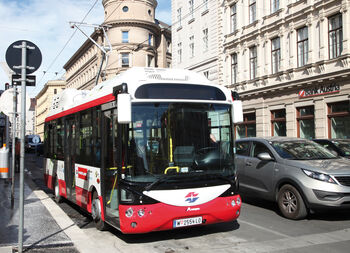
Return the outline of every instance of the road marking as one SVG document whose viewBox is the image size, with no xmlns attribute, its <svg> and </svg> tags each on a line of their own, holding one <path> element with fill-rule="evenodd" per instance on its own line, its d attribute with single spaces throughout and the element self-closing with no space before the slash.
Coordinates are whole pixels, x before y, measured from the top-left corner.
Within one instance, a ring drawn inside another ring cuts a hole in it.
<svg viewBox="0 0 350 253">
<path fill-rule="evenodd" d="M 278 252 L 286 250 L 308 247 L 319 245 L 337 243 L 339 242 L 350 241 L 350 229 L 346 229 L 325 233 L 321 233 L 315 234 L 305 235 L 274 240 L 265 241 L 257 242 L 249 242 L 239 243 L 238 245 L 234 245 L 230 247 L 218 249 L 220 250 L 224 250 L 224 252 L 238 252 L 242 253 L 261 252 Z"/>
<path fill-rule="evenodd" d="M 291 236 L 285 234 L 269 229 L 265 227 L 260 226 L 246 221 L 240 219 L 239 218 L 238 223 L 242 223 L 246 224 L 250 226 L 252 226 L 259 229 L 264 230 L 268 232 L 279 236 L 285 238 L 291 238 Z"/>
</svg>

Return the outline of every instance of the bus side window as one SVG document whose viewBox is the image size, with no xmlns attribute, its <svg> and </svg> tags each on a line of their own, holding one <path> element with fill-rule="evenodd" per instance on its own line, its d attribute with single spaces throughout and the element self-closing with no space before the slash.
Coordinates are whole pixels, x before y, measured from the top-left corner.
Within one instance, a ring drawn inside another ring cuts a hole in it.
<svg viewBox="0 0 350 253">
<path fill-rule="evenodd" d="M 94 108 L 93 113 L 92 120 L 93 118 L 93 138 L 94 148 L 93 152 L 94 158 L 94 165 L 98 167 L 101 167 L 101 128 L 100 130 L 101 123 L 101 119 L 100 121 L 101 116 L 101 112 L 100 108 Z"/>
<path fill-rule="evenodd" d="M 104 133 L 103 137 L 106 140 L 102 143 L 105 143 L 105 148 L 104 146 L 105 153 L 103 158 L 105 162 L 105 168 L 108 169 L 114 167 L 116 167 L 115 159 L 116 151 L 116 141 L 117 127 L 116 118 L 117 117 L 113 116 L 113 111 L 105 111 L 103 114 L 104 127 L 103 132 Z"/>
</svg>

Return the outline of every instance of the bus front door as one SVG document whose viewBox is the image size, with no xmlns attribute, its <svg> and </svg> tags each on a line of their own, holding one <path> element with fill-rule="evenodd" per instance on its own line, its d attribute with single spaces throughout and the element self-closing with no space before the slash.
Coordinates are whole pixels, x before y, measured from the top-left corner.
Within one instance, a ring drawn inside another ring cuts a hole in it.
<svg viewBox="0 0 350 253">
<path fill-rule="evenodd" d="M 103 132 L 105 133 L 103 136 L 103 145 L 104 145 L 102 150 L 104 159 L 104 195 L 106 220 L 115 226 L 119 227 L 119 212 L 118 189 L 118 181 L 117 158 L 117 125 L 116 108 L 111 110 L 105 111 L 103 113 Z"/>
</svg>

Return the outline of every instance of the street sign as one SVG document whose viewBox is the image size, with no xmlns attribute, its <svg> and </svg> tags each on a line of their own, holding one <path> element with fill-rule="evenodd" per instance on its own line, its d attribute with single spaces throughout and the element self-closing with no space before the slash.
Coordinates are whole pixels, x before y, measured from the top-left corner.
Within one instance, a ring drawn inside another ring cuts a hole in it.
<svg viewBox="0 0 350 253">
<path fill-rule="evenodd" d="M 35 86 L 36 82 L 36 76 L 34 75 L 27 75 L 26 78 L 26 86 Z M 21 86 L 21 75 L 14 74 L 13 76 L 12 74 L 12 85 Z"/>
<path fill-rule="evenodd" d="M 2 112 L 7 116 L 11 116 L 14 112 L 13 107 L 11 106 L 13 103 L 13 97 L 14 89 L 12 88 L 9 89 L 4 91 L 0 97 L 0 112 Z M 21 113 L 22 109 L 20 105 L 21 105 L 21 96 L 18 96 L 17 101 L 17 109 L 16 113 L 19 114 Z M 26 93 L 25 103 L 26 105 L 26 111 L 28 111 L 30 106 L 30 99 Z M 9 117 L 9 119 L 12 123 L 12 117 Z"/>
<path fill-rule="evenodd" d="M 28 66 L 26 70 L 27 75 L 32 73 L 37 70 L 40 66 L 42 61 L 42 55 L 40 49 L 33 43 L 29 41 L 24 40 L 20 40 L 13 43 L 9 46 L 6 52 L 6 61 L 9 67 L 17 74 L 21 74 L 22 58 L 22 51 L 20 47 L 21 46 L 23 41 L 25 41 L 27 45 L 27 47 L 31 49 L 32 50 L 26 50 L 26 66 Z"/>
</svg>

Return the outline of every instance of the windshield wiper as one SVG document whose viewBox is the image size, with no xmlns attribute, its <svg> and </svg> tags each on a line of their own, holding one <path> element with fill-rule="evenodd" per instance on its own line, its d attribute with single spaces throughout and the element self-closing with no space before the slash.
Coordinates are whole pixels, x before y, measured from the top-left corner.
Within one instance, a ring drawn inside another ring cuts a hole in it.
<svg viewBox="0 0 350 253">
<path fill-rule="evenodd" d="M 236 187 L 236 183 L 228 177 L 230 177 L 234 175 L 225 176 L 218 174 L 208 174 L 206 175 L 211 175 L 215 177 L 216 178 L 220 179 L 227 182 L 234 188 Z"/>
<path fill-rule="evenodd" d="M 164 176 L 159 178 L 158 179 L 151 183 L 145 186 L 144 190 L 147 191 L 151 190 L 155 185 L 165 182 L 170 181 L 168 180 L 173 179 L 172 177 Z"/>
</svg>

